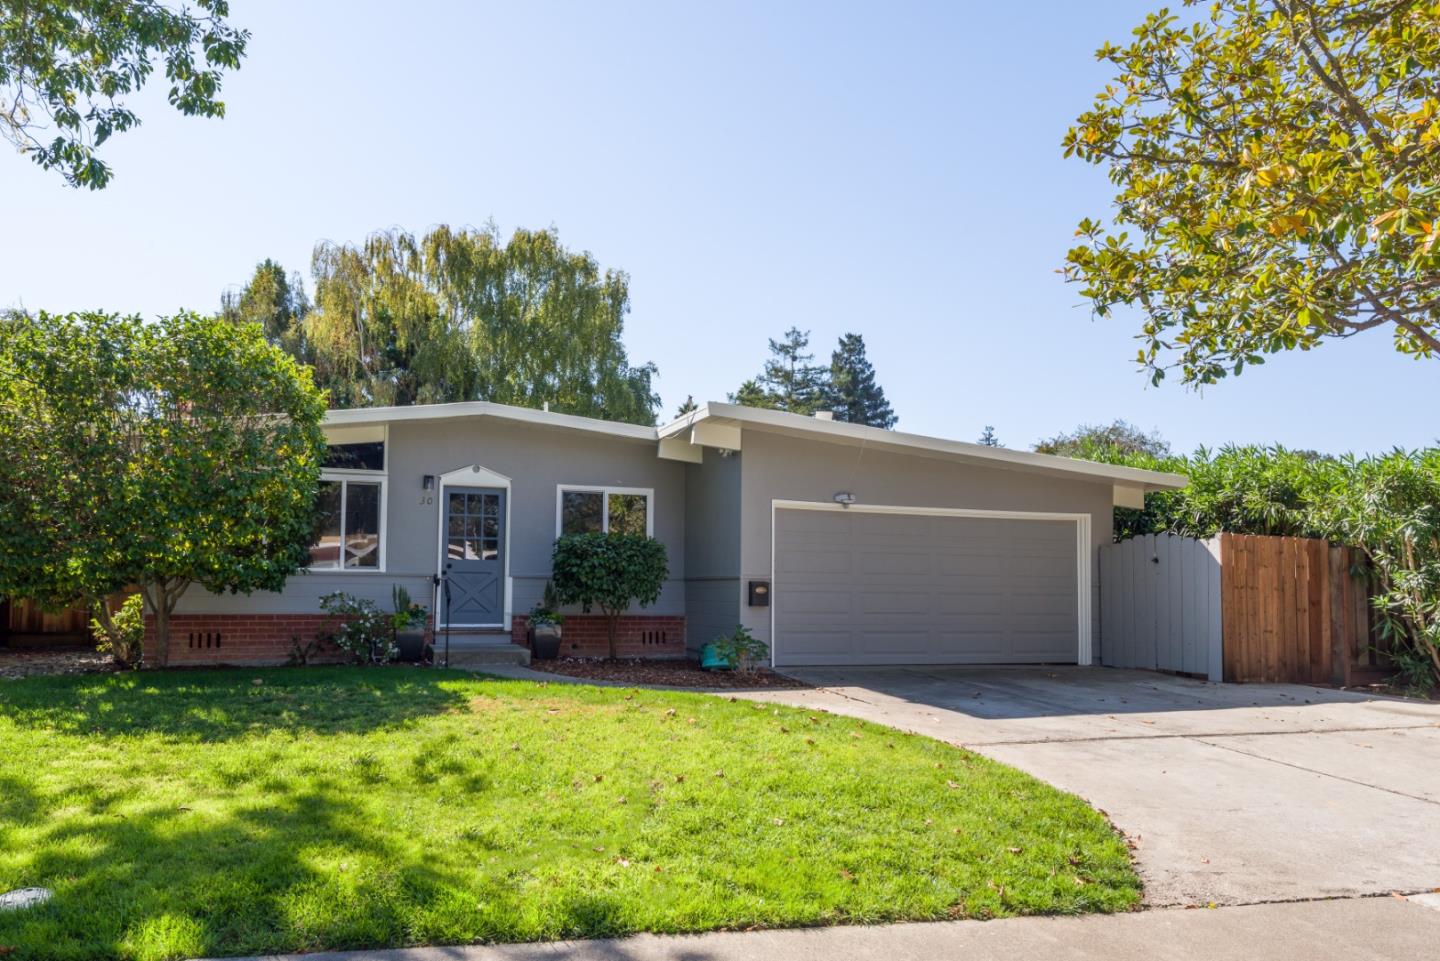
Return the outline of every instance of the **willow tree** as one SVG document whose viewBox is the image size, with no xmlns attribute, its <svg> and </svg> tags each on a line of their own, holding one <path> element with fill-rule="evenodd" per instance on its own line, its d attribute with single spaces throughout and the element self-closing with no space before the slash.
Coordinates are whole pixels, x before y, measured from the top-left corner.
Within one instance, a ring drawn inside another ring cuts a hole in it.
<svg viewBox="0 0 1440 961">
<path fill-rule="evenodd" d="M 1128 46 L 1103 46 L 1096 55 L 1117 73 L 1064 138 L 1065 153 L 1107 167 L 1117 191 L 1111 223 L 1083 220 L 1065 270 L 1101 316 L 1124 304 L 1143 313 L 1138 360 L 1157 382 L 1176 367 L 1186 383 L 1209 384 L 1281 350 L 1305 349 L 1372 330 L 1387 330 L 1400 352 L 1428 359 L 1440 351 L 1440 69 L 1440 5 L 1396 0 L 1206 0 L 1206 9 L 1182 20 L 1166 10 L 1147 17 Z"/>
<path fill-rule="evenodd" d="M 314 355 L 318 383 L 330 390 L 332 406 L 402 405 L 479 399 L 636 423 L 653 424 L 659 400 L 652 387 L 654 364 L 631 365 L 622 340 L 624 315 L 629 311 L 628 277 L 621 271 L 601 269 L 591 254 L 566 250 L 553 230 L 518 230 L 505 242 L 493 225 L 478 230 L 437 227 L 421 238 L 401 231 L 378 232 L 358 246 L 321 243 L 314 253 L 315 306 L 304 322 L 305 339 Z"/>
</svg>

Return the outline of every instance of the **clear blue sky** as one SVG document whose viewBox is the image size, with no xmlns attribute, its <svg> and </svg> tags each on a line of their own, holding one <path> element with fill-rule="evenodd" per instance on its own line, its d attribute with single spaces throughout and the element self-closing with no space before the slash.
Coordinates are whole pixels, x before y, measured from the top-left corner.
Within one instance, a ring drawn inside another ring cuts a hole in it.
<svg viewBox="0 0 1440 961">
<path fill-rule="evenodd" d="M 905 430 L 973 440 L 987 423 L 1013 448 L 1086 421 L 1128 420 L 1160 431 L 1179 447 L 1253 440 L 1340 452 L 1434 443 L 1440 434 L 1440 360 L 1421 364 L 1395 354 L 1383 332 L 1279 359 L 1199 395 L 1171 384 L 1154 390 L 1133 367 L 1135 318 L 1096 321 L 1057 273 L 1078 218 L 1108 211 L 1105 171 L 1061 158 L 1059 139 L 1107 76 L 1091 54 L 1104 39 L 1120 41 L 1157 1 L 908 4 L 292 3 L 233 0 L 233 21 L 253 31 L 249 57 L 223 89 L 230 115 L 221 122 L 180 117 L 164 105 L 159 84 L 134 102 L 145 123 L 106 146 L 117 179 L 103 193 L 76 192 L 16 155 L 0 154 L 7 209 L 0 247 L 0 303 L 53 310 L 96 308 L 157 314 L 183 307 L 211 309 L 267 255 L 307 274 L 316 240 L 357 241 L 379 227 L 421 230 L 438 223 L 556 226 L 564 242 L 630 273 L 633 305 L 625 336 L 632 360 L 657 362 L 666 418 L 686 395 L 718 400 L 763 364 L 767 338 L 792 325 L 810 329 L 820 354 L 844 331 L 860 331 Z"/>
</svg>

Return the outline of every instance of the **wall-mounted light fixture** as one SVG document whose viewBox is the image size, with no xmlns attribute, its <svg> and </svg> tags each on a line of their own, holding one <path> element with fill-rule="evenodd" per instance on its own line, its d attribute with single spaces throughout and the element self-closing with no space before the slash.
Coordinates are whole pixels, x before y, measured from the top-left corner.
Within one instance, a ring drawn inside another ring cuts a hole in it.
<svg viewBox="0 0 1440 961">
<path fill-rule="evenodd" d="M 857 498 L 852 492 L 845 491 L 835 493 L 832 499 L 843 507 L 847 507 L 856 502 Z"/>
<path fill-rule="evenodd" d="M 433 491 L 435 488 L 435 483 L 436 479 L 435 475 L 425 474 L 422 479 L 422 489 L 426 491 Z"/>
</svg>

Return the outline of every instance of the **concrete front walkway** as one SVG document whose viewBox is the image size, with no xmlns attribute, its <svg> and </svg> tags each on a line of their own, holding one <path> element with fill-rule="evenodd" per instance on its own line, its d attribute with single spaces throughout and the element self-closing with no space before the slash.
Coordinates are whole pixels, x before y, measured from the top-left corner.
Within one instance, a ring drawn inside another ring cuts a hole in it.
<svg viewBox="0 0 1440 961">
<path fill-rule="evenodd" d="M 1081 796 L 1105 812 L 1132 841 L 1150 906 L 1232 904 L 1428 891 L 1440 884 L 1440 705 L 1292 685 L 1219 685 L 1147 672 L 1094 668 L 921 668 L 786 669 L 788 673 L 817 686 L 810 690 L 743 693 L 738 696 L 855 716 L 956 743 L 1004 762 Z"/>
<path fill-rule="evenodd" d="M 753 932 L 732 932 L 674 937 L 645 935 L 624 939 L 493 946 L 444 947 L 287 955 L 284 961 L 835 961 L 1168 961 L 1355 961 L 1360 958 L 1405 961 L 1433 956 L 1440 939 L 1440 910 L 1385 897 L 1356 900 L 1249 906 L 1206 910 L 1171 909 L 1123 915 L 1070 918 L 1020 918 L 1003 920 Z"/>
</svg>

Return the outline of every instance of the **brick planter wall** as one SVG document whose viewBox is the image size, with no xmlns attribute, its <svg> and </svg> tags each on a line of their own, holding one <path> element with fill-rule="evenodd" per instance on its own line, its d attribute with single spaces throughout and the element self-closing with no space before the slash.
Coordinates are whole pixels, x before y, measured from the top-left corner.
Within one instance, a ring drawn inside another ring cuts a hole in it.
<svg viewBox="0 0 1440 961">
<path fill-rule="evenodd" d="M 685 616 L 622 615 L 617 630 L 617 656 L 624 658 L 681 658 L 685 656 Z M 587 615 L 566 615 L 562 630 L 560 653 L 562 657 L 608 657 L 607 623 L 604 615 Z M 527 636 L 528 615 L 517 615 L 512 618 L 512 643 L 528 647 Z"/>
<path fill-rule="evenodd" d="M 302 646 L 314 640 L 317 634 L 331 619 L 327 614 L 229 614 L 171 615 L 168 666 L 227 665 L 282 665 L 287 663 L 294 637 L 298 638 Z M 347 655 L 327 643 L 309 657 L 309 664 L 344 663 Z M 145 664 L 155 666 L 156 641 L 152 615 L 145 616 Z"/>
</svg>

